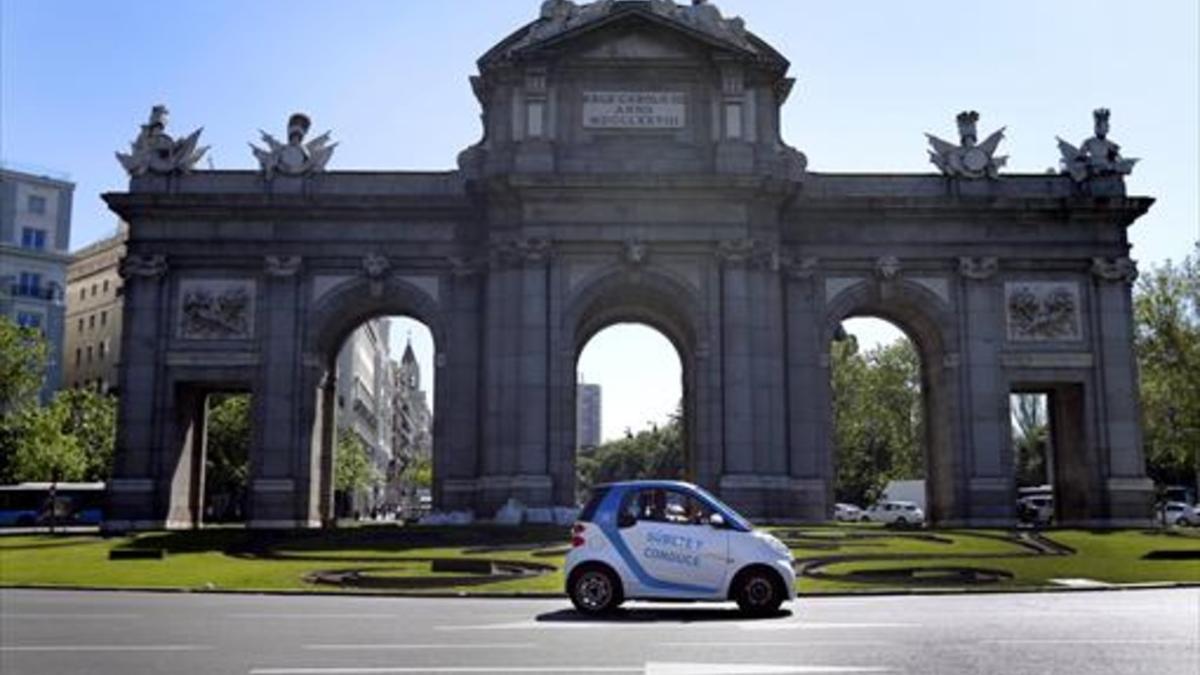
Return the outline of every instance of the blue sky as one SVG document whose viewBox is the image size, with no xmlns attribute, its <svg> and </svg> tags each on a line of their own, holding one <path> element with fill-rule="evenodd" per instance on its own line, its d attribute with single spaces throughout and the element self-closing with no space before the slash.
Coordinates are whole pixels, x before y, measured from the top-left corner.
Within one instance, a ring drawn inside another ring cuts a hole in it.
<svg viewBox="0 0 1200 675">
<path fill-rule="evenodd" d="M 330 169 L 449 169 L 457 153 L 479 137 L 478 108 L 467 82 L 479 54 L 537 14 L 539 0 L 344 1 L 280 0 L 126 1 L 0 0 L 0 160 L 68 173 L 76 184 L 73 249 L 112 232 L 116 223 L 97 195 L 126 185 L 112 152 L 125 149 L 153 103 L 166 103 L 172 112 L 169 130 L 178 136 L 201 125 L 218 169 L 252 168 L 255 163 L 245 142 L 256 139 L 259 127 L 280 136 L 287 114 L 300 109 L 312 115 L 315 132 L 331 129 L 339 145 Z M 807 154 L 813 172 L 930 172 L 923 131 L 954 138 L 954 114 L 968 108 L 981 112 L 980 133 L 1007 125 L 1008 137 L 1001 147 L 1012 172 L 1041 172 L 1057 163 L 1056 134 L 1076 143 L 1091 134 L 1091 110 L 1102 105 L 1113 109 L 1111 136 L 1128 156 L 1143 158 L 1128 183 L 1130 192 L 1158 197 L 1156 207 L 1130 230 L 1134 257 L 1145 264 L 1184 256 L 1200 234 L 1200 4 L 1193 0 L 1122 2 L 1095 0 L 1011 0 L 989 4 L 934 0 L 878 1 L 724 0 L 716 3 L 728 15 L 734 14 L 791 60 L 798 84 L 783 113 L 785 137 Z M 632 401 L 626 418 L 637 429 L 653 405 Z M 654 349 L 645 342 L 646 367 L 654 365 Z M 599 381 L 607 366 L 586 375 Z"/>
</svg>

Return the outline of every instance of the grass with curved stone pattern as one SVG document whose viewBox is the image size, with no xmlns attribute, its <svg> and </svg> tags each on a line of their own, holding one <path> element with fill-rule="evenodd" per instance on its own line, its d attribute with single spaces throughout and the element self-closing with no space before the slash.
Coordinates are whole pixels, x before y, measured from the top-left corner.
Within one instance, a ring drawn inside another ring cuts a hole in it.
<svg viewBox="0 0 1200 675">
<path fill-rule="evenodd" d="M 440 586 L 426 561 L 432 558 L 484 559 L 561 566 L 568 532 L 556 527 L 513 528 L 478 526 L 464 528 L 404 527 L 381 525 L 312 532 L 249 532 L 238 529 L 217 529 L 194 532 L 151 533 L 109 540 L 93 536 L 0 536 L 0 586 L 37 586 L 235 590 L 328 591 L 337 589 L 305 581 L 316 571 L 359 568 L 392 569 L 387 575 L 426 580 L 414 586 L 437 591 L 560 593 L 563 585 L 561 571 L 482 584 Z M 987 583 L 986 588 L 1007 589 L 1046 586 L 1054 578 L 1084 578 L 1106 583 L 1174 581 L 1200 582 L 1200 565 L 1194 560 L 1143 560 L 1149 551 L 1200 550 L 1200 532 L 1193 530 L 1092 532 L 1079 530 L 1046 531 L 1049 540 L 1076 552 L 1070 555 L 1050 555 L 1002 530 L 896 531 L 873 525 L 854 525 L 773 528 L 791 545 L 801 566 L 822 560 L 821 578 L 803 577 L 800 582 L 800 593 L 856 592 L 911 588 L 925 590 L 942 587 L 935 573 L 921 574 L 919 568 L 977 568 L 1010 572 L 1013 579 Z M 165 559 L 109 561 L 108 553 L 115 548 L 164 549 Z M 913 583 L 896 582 L 896 574 L 870 574 L 856 579 L 846 575 L 855 570 L 919 569 Z M 963 587 L 952 577 L 946 578 L 945 587 Z"/>
</svg>

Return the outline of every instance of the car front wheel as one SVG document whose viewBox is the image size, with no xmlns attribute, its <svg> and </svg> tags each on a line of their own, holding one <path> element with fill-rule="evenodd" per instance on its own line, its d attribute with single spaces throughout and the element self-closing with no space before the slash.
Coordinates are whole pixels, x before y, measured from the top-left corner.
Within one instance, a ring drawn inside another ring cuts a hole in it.
<svg viewBox="0 0 1200 675">
<path fill-rule="evenodd" d="M 735 591 L 735 598 L 740 610 L 746 614 L 756 616 L 768 615 L 777 611 L 784 600 L 784 592 L 774 575 L 767 571 L 754 569 L 746 572 L 741 575 Z"/>
<path fill-rule="evenodd" d="M 592 566 L 583 569 L 574 574 L 570 588 L 570 597 L 576 609 L 585 614 L 598 615 L 611 612 L 622 602 L 620 585 L 616 577 L 611 571 L 599 566 Z"/>
</svg>

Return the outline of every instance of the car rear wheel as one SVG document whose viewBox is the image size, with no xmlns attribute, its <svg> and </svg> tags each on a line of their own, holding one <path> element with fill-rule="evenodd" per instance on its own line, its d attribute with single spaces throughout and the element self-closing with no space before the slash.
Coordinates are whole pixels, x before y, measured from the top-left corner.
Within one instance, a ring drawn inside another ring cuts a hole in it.
<svg viewBox="0 0 1200 675">
<path fill-rule="evenodd" d="M 585 614 L 598 615 L 610 612 L 615 609 L 622 601 L 620 584 L 614 573 L 604 567 L 596 566 L 589 566 L 574 573 L 570 587 L 570 597 L 576 609 Z"/>
<path fill-rule="evenodd" d="M 769 615 L 777 611 L 784 600 L 784 590 L 775 575 L 764 569 L 752 569 L 740 574 L 735 590 L 735 599 L 740 609 L 743 613 L 755 616 Z"/>
<path fill-rule="evenodd" d="M 860 517 L 860 522 L 870 522 L 870 517 L 866 515 L 864 515 Z"/>
</svg>

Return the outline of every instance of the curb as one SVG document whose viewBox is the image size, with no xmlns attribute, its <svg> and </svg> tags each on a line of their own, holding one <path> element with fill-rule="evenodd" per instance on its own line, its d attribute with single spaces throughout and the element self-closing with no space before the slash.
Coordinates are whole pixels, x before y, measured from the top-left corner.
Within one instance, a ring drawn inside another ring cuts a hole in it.
<svg viewBox="0 0 1200 675">
<path fill-rule="evenodd" d="M 232 595 L 239 596 L 395 598 L 513 600 L 567 599 L 566 593 L 550 592 L 502 592 L 482 593 L 466 591 L 456 592 L 342 592 L 326 590 L 250 589 L 73 586 L 0 584 L 0 590 L 19 590 L 136 593 Z M 938 589 L 875 589 L 851 592 L 845 591 L 818 592 L 798 595 L 797 600 L 828 598 L 984 595 L 1106 592 L 1151 590 L 1200 589 L 1200 581 L 1194 582 L 1150 582 L 1088 587 L 1041 586 L 1003 589 L 942 588 Z"/>
</svg>

